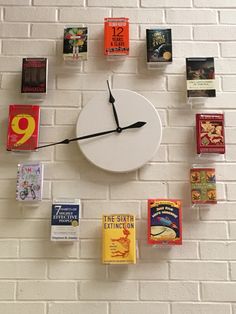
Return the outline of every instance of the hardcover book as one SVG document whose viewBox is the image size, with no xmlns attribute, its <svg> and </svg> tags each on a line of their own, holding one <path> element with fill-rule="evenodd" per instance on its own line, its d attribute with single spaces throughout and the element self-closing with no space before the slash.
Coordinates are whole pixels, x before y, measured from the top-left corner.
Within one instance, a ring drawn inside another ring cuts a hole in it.
<svg viewBox="0 0 236 314">
<path fill-rule="evenodd" d="M 102 220 L 103 228 L 103 243 L 102 262 L 109 264 L 136 264 L 136 248 L 135 223 L 135 219 L 134 215 L 122 214 L 115 214 L 113 215 L 103 215 L 103 222 Z"/>
<path fill-rule="evenodd" d="M 148 244 L 169 244 L 178 245 L 182 244 L 182 209 L 180 200 L 166 199 L 148 199 Z"/>
<path fill-rule="evenodd" d="M 7 150 L 12 151 L 33 151 L 38 145 L 39 132 L 40 112 L 40 107 L 37 105 L 13 105 L 15 104 L 9 106 L 8 128 L 7 145 Z"/>
<path fill-rule="evenodd" d="M 129 55 L 129 19 L 127 18 L 105 18 L 104 23 L 104 54 L 108 56 L 120 56 Z"/>
<path fill-rule="evenodd" d="M 45 93 L 46 95 L 47 89 L 47 58 L 23 58 L 22 71 L 22 79 L 21 92 L 24 93 Z"/>
<path fill-rule="evenodd" d="M 68 27 L 64 28 L 64 39 L 63 54 L 64 60 L 78 61 L 83 61 L 87 60 L 88 46 L 88 27 Z"/>
<path fill-rule="evenodd" d="M 196 114 L 196 136 L 197 150 L 197 154 L 206 153 L 214 153 L 225 154 L 225 146 L 224 123 L 224 114 Z"/>
<path fill-rule="evenodd" d="M 210 57 L 208 58 L 186 58 L 186 64 L 187 86 L 187 97 L 216 97 L 215 84 L 215 75 L 214 62 L 214 58 Z"/>
<path fill-rule="evenodd" d="M 216 185 L 215 168 L 192 168 L 190 171 L 191 193 L 191 199 L 193 204 L 216 204 L 217 202 L 216 191 Z"/>
<path fill-rule="evenodd" d="M 40 163 L 31 163 L 25 162 L 27 163 L 19 163 L 18 166 L 17 176 L 16 199 L 19 201 L 38 201 L 42 200 L 43 180 L 43 165 Z"/>
<path fill-rule="evenodd" d="M 168 62 L 172 62 L 172 44 L 171 29 L 146 29 L 146 34 L 147 56 L 147 62 L 149 63 L 162 62 L 166 63 Z"/>
<path fill-rule="evenodd" d="M 51 226 L 51 241 L 74 241 L 78 240 L 79 226 L 80 200 L 76 200 L 72 201 L 66 200 L 68 201 L 54 201 L 52 205 Z"/>
</svg>

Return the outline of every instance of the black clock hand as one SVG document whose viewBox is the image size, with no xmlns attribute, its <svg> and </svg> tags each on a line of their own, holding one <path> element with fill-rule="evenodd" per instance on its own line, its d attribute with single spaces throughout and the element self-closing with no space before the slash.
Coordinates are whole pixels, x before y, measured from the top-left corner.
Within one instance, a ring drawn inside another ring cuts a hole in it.
<svg viewBox="0 0 236 314">
<path fill-rule="evenodd" d="M 136 128 L 139 128 L 145 125 L 147 123 L 145 122 L 139 121 L 137 122 L 132 124 L 128 126 L 122 128 L 122 127 L 107 131 L 100 132 L 87 135 L 75 138 L 69 139 L 65 139 L 59 142 L 57 142 L 36 147 L 35 149 L 43 148 L 45 147 L 54 146 L 60 144 L 67 144 L 73 141 L 81 140 L 91 138 L 100 136 L 105 135 L 111 133 L 116 133 L 114 132 L 120 133 L 124 130 Z"/>
<path fill-rule="evenodd" d="M 113 112 L 117 127 L 118 128 L 120 128 L 118 117 L 114 103 L 115 103 L 115 99 L 112 94 L 111 91 L 108 80 L 107 79 L 107 83 L 109 92 L 109 101 L 112 105 Z"/>
</svg>

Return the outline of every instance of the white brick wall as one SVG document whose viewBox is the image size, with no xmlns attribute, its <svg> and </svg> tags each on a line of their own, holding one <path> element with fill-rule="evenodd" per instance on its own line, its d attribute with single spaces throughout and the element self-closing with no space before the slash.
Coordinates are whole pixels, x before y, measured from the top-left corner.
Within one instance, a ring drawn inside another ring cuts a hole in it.
<svg viewBox="0 0 236 314">
<path fill-rule="evenodd" d="M 150 314 L 236 314 L 236 141 L 236 0 L 36 0 L 0 0 L 0 120 L 1 124 L 0 145 L 0 314 L 142 314 L 146 312 Z M 107 92 L 106 80 L 110 79 L 113 88 L 124 88 L 137 91 L 149 99 L 159 112 L 163 125 L 163 136 L 160 149 L 149 163 L 139 170 L 123 174 L 114 174 L 101 170 L 90 164 L 78 149 L 77 143 L 45 149 L 37 153 L 23 154 L 10 153 L 5 150 L 7 127 L 8 104 L 25 102 L 24 98 L 19 94 L 22 58 L 28 56 L 48 56 L 50 78 L 48 96 L 40 104 L 42 108 L 40 134 L 40 142 L 48 143 L 75 136 L 75 124 L 81 108 L 95 95 Z M 216 162 L 219 203 L 207 210 L 191 208 L 189 198 L 189 169 L 195 161 L 194 124 L 196 112 L 219 110 L 225 112 L 227 154 Z M 101 214 L 118 212 L 133 213 L 137 217 L 138 261 L 136 265 L 111 266 L 101 265 Z M 183 199 L 183 246 L 158 248 L 146 244 L 147 198 L 166 197 Z M 208 100 L 201 108 L 190 109 L 186 102 L 185 89 L 185 57 L 210 56 L 215 57 L 217 85 L 217 98 Z M 82 205 L 79 241 L 73 244 L 50 243 L 50 218 L 51 202 L 54 197 L 81 197 Z M 41 160 L 45 166 L 45 177 L 43 201 L 36 207 L 22 205 L 15 201 L 16 167 L 18 161 Z M 123 62 L 107 62 L 103 55 L 103 18 L 109 16 L 124 16 L 130 18 L 130 56 Z M 82 23 L 89 25 L 89 61 L 84 64 L 82 72 L 70 71 L 62 64 L 62 48 L 63 26 Z M 145 29 L 159 26 L 172 28 L 174 62 L 160 71 L 148 71 L 146 67 Z"/>
</svg>

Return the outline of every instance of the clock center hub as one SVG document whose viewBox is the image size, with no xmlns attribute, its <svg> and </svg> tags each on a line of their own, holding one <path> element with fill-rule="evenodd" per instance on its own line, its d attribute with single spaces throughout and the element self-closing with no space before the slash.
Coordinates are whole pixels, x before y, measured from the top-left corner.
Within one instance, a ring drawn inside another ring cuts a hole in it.
<svg viewBox="0 0 236 314">
<path fill-rule="evenodd" d="M 115 130 L 119 133 L 123 132 L 121 131 L 123 130 L 119 127 Z"/>
</svg>

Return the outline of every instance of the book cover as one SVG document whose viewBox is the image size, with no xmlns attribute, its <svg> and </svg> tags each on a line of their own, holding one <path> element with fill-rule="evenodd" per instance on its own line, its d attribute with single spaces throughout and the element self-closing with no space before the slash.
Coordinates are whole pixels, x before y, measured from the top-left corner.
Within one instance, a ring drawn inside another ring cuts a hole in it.
<svg viewBox="0 0 236 314">
<path fill-rule="evenodd" d="M 7 150 L 12 151 L 33 151 L 38 145 L 39 134 L 40 112 L 40 107 L 37 105 L 17 105 L 13 104 L 9 106 L 8 128 L 7 143 Z"/>
<path fill-rule="evenodd" d="M 190 171 L 191 193 L 191 199 L 193 204 L 217 204 L 216 183 L 215 168 L 191 168 Z"/>
<path fill-rule="evenodd" d="M 63 54 L 64 60 L 70 60 L 74 61 L 78 60 L 83 61 L 87 60 L 88 46 L 88 27 L 65 27 L 64 30 L 64 37 Z"/>
<path fill-rule="evenodd" d="M 24 93 L 46 93 L 47 91 L 47 58 L 23 58 L 22 71 L 22 79 L 21 92 Z"/>
<path fill-rule="evenodd" d="M 74 241 L 78 240 L 79 226 L 80 201 L 79 199 L 72 201 L 68 201 L 62 200 L 54 201 L 52 205 L 51 226 L 51 241 Z"/>
<path fill-rule="evenodd" d="M 129 19 L 127 18 L 105 18 L 104 23 L 104 54 L 108 56 L 120 56 L 129 55 Z"/>
<path fill-rule="evenodd" d="M 224 114 L 196 114 L 196 138 L 197 150 L 197 154 L 206 153 L 214 153 L 225 154 L 225 146 L 224 123 Z"/>
<path fill-rule="evenodd" d="M 147 56 L 147 62 L 172 62 L 172 42 L 171 29 L 146 29 L 146 34 Z"/>
<path fill-rule="evenodd" d="M 103 243 L 102 262 L 109 264 L 136 264 L 136 252 L 135 219 L 134 215 L 124 214 L 115 214 L 113 215 L 103 215 L 102 227 L 103 229 Z"/>
<path fill-rule="evenodd" d="M 178 245 L 182 244 L 182 209 L 180 200 L 170 199 L 148 199 L 148 244 L 169 244 Z"/>
<path fill-rule="evenodd" d="M 25 162 L 27 163 L 19 163 L 18 165 L 17 178 L 16 199 L 19 201 L 38 201 L 42 200 L 43 180 L 43 165 L 40 163 L 31 163 Z"/>
<path fill-rule="evenodd" d="M 187 86 L 187 97 L 216 97 L 215 82 L 215 77 L 214 58 L 210 57 L 208 58 L 186 58 L 186 64 Z"/>
</svg>

